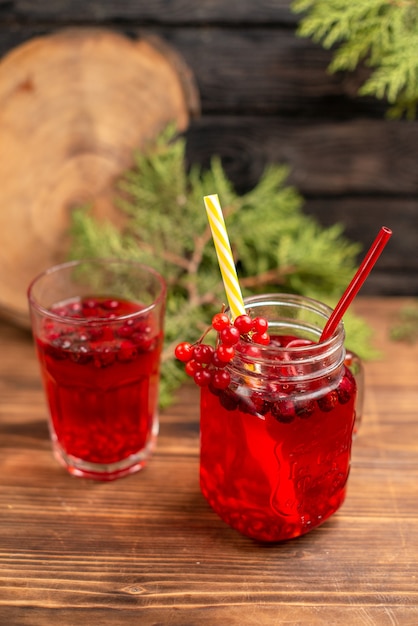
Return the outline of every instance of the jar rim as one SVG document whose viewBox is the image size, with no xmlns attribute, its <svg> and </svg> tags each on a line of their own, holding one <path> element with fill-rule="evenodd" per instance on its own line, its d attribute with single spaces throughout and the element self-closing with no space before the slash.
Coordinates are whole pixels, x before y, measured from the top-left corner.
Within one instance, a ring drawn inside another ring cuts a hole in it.
<svg viewBox="0 0 418 626">
<path fill-rule="evenodd" d="M 255 363 L 268 365 L 274 363 L 282 355 L 286 355 L 286 363 L 291 366 L 294 362 L 300 364 L 307 361 L 320 363 L 324 358 L 330 357 L 340 351 L 344 343 L 345 335 L 343 322 L 341 321 L 332 335 L 324 341 L 311 343 L 301 346 L 287 346 L 252 344 L 257 346 L 258 356 L 246 355 L 244 360 L 249 363 Z M 318 319 L 323 320 L 323 327 L 291 318 L 283 320 L 283 326 L 308 331 L 313 335 L 317 336 L 319 340 L 323 328 L 333 310 L 324 303 L 307 296 L 287 293 L 270 293 L 272 294 L 255 295 L 244 298 L 245 309 L 254 316 L 254 311 L 264 306 L 277 306 L 293 308 L 319 316 Z M 225 312 L 229 314 L 229 308 Z"/>
</svg>

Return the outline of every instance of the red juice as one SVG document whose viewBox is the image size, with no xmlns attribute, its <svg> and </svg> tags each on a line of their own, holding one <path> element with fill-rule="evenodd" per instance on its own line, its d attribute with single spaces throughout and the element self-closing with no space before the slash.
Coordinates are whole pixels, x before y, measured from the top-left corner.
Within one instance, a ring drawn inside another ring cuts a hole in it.
<svg viewBox="0 0 418 626">
<path fill-rule="evenodd" d="M 321 379 L 317 376 L 299 386 L 293 386 L 280 377 L 280 363 L 275 377 L 272 369 L 261 391 L 252 380 L 254 372 L 233 384 L 224 392 L 207 387 L 201 389 L 201 445 L 200 482 L 202 492 L 216 513 L 228 524 L 243 534 L 262 541 L 280 541 L 302 535 L 326 520 L 340 507 L 345 498 L 347 481 L 349 473 L 352 436 L 355 414 L 356 382 L 349 369 L 343 364 L 334 375 Z M 286 346 L 297 337 L 272 337 L 272 342 Z"/>
<path fill-rule="evenodd" d="M 155 436 L 160 354 L 163 338 L 153 312 L 136 316 L 143 309 L 140 304 L 120 299 L 92 295 L 81 299 L 75 298 L 54 305 L 50 310 L 56 316 L 44 319 L 40 330 L 35 339 L 51 417 L 51 428 L 54 445 L 73 472 L 82 475 L 95 475 L 94 466 L 108 466 L 110 473 L 96 476 L 105 479 L 114 478 L 129 467 L 131 458 L 150 446 Z M 86 465 L 86 473 L 74 471 L 74 467 L 80 465 L 80 461 Z M 111 472 L 113 464 L 119 464 L 114 474 Z"/>
</svg>

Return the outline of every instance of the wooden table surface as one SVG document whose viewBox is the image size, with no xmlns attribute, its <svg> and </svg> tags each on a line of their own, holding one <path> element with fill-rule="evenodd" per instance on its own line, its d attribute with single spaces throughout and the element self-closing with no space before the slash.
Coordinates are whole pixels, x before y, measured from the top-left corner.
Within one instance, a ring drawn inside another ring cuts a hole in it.
<svg viewBox="0 0 418 626">
<path fill-rule="evenodd" d="M 109 484 L 70 477 L 53 459 L 47 430 L 45 402 L 30 334 L 0 322 L 0 622 L 1 626 L 76 625 L 269 625 L 386 626 L 418 625 L 418 347 L 391 342 L 387 335 L 396 313 L 405 305 L 405 300 L 358 298 L 355 309 L 374 324 L 376 344 L 384 354 L 380 360 L 366 363 L 365 417 L 354 447 L 347 499 L 341 510 L 320 528 L 303 537 L 284 544 L 261 545 L 239 535 L 217 518 L 200 494 L 198 483 L 198 390 L 191 384 L 181 389 L 175 403 L 161 414 L 161 432 L 154 456 L 145 471 Z"/>
</svg>

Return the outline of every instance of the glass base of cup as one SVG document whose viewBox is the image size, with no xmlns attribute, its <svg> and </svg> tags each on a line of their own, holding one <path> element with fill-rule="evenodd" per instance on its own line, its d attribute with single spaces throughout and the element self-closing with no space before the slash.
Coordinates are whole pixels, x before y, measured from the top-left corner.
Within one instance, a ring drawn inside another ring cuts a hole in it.
<svg viewBox="0 0 418 626">
<path fill-rule="evenodd" d="M 71 475 L 78 477 L 92 479 L 100 481 L 112 481 L 129 475 L 137 472 L 145 466 L 155 447 L 158 431 L 158 423 L 154 425 L 152 434 L 146 446 L 137 453 L 125 458 L 120 461 L 108 464 L 102 464 L 89 462 L 66 453 L 54 437 L 52 441 L 53 452 L 56 459 Z"/>
</svg>

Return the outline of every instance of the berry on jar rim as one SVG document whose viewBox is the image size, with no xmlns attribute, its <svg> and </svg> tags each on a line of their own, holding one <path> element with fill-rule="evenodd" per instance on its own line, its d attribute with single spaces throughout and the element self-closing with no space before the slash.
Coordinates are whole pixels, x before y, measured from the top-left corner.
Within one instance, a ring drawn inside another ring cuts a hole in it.
<svg viewBox="0 0 418 626">
<path fill-rule="evenodd" d="M 247 357 L 250 359 L 258 359 L 261 355 L 261 349 L 254 344 L 245 342 L 241 342 L 237 345 L 237 349 L 243 356 L 243 358 Z"/>
<path fill-rule="evenodd" d="M 229 386 L 231 379 L 230 375 L 228 371 L 223 369 L 216 369 L 212 371 L 211 378 L 211 385 L 216 389 L 225 389 Z"/>
<path fill-rule="evenodd" d="M 193 377 L 196 384 L 201 387 L 208 386 L 211 381 L 211 375 L 210 371 L 204 368 L 200 368 L 195 372 Z"/>
<path fill-rule="evenodd" d="M 205 344 L 200 343 L 193 347 L 193 357 L 198 363 L 207 365 L 211 363 L 214 350 L 212 346 Z"/>
<path fill-rule="evenodd" d="M 270 342 L 270 337 L 267 332 L 263 332 L 265 333 L 254 333 L 252 336 L 252 341 L 257 344 L 264 345 L 268 345 Z"/>
<path fill-rule="evenodd" d="M 218 359 L 223 362 L 227 363 L 231 361 L 234 357 L 235 353 L 234 347 L 221 344 L 217 347 L 216 352 Z"/>
<path fill-rule="evenodd" d="M 268 331 L 268 321 L 265 317 L 258 316 L 253 319 L 252 328 L 252 330 L 256 333 L 262 334 Z"/>
<path fill-rule="evenodd" d="M 268 322 L 264 317 L 258 317 L 253 320 L 250 315 L 245 314 L 238 316 L 233 322 L 223 310 L 213 316 L 211 325 L 194 345 L 186 341 L 179 343 L 174 350 L 176 358 L 184 363 L 187 374 L 195 378 L 195 382 L 201 386 L 205 385 L 208 378 L 207 374 L 211 373 L 211 382 L 208 387 L 218 395 L 221 390 L 226 389 L 230 386 L 230 374 L 225 366 L 235 357 L 235 350 L 241 351 L 243 360 L 247 357 L 248 361 L 255 360 L 261 356 L 260 347 L 256 347 L 253 342 L 257 341 L 261 345 L 266 345 L 271 341 L 267 332 Z M 202 342 L 211 329 L 218 331 L 218 344 L 215 350 L 210 344 Z M 122 331 L 122 335 L 130 336 L 128 331 Z M 194 374 L 205 369 L 205 373 Z"/>
<path fill-rule="evenodd" d="M 230 321 L 229 318 L 226 313 L 220 313 L 222 312 L 215 314 L 212 319 L 212 325 L 213 329 L 219 332 L 230 325 Z"/>
<path fill-rule="evenodd" d="M 187 342 L 180 342 L 175 348 L 175 355 L 178 360 L 185 363 L 189 361 L 193 356 L 193 347 L 191 343 Z"/>
<path fill-rule="evenodd" d="M 244 315 L 237 316 L 234 321 L 234 325 L 238 330 L 241 334 L 247 334 L 252 330 L 253 322 L 250 316 L 246 314 L 242 314 Z"/>
<path fill-rule="evenodd" d="M 186 363 L 185 367 L 185 371 L 188 376 L 193 377 L 196 372 L 197 371 L 203 368 L 202 367 L 198 362 L 193 359 L 191 359 Z"/>
<path fill-rule="evenodd" d="M 238 329 L 234 326 L 228 326 L 221 331 L 219 335 L 220 337 L 220 341 L 225 345 L 233 346 L 237 344 L 240 338 L 240 333 Z"/>
<path fill-rule="evenodd" d="M 216 369 L 222 369 L 226 367 L 227 366 L 227 362 L 225 361 L 221 361 L 218 356 L 217 353 L 216 349 L 212 357 L 212 366 Z"/>
</svg>

